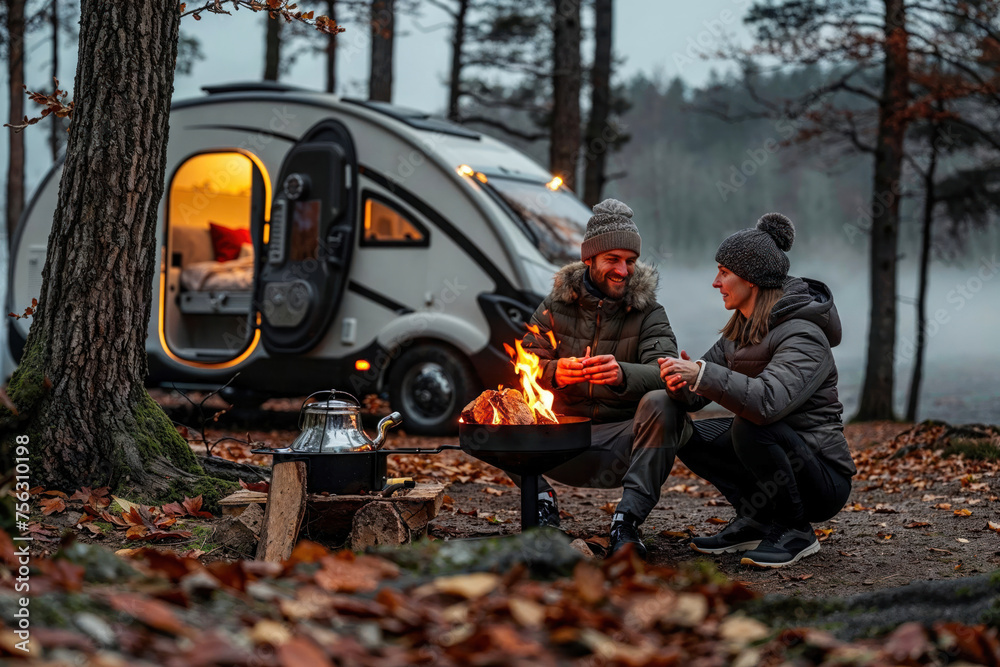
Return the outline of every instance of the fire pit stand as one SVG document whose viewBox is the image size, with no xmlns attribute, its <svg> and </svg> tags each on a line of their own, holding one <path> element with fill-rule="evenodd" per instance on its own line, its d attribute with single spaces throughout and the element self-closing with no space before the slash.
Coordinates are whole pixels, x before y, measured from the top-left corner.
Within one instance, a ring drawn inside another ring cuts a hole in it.
<svg viewBox="0 0 1000 667">
<path fill-rule="evenodd" d="M 459 441 L 461 449 L 471 456 L 507 472 L 521 476 L 521 530 L 538 526 L 538 492 L 539 476 L 572 459 L 590 447 L 591 441 L 591 424 L 589 419 L 577 417 L 562 417 L 559 424 L 513 425 L 503 425 L 459 424 Z"/>
</svg>

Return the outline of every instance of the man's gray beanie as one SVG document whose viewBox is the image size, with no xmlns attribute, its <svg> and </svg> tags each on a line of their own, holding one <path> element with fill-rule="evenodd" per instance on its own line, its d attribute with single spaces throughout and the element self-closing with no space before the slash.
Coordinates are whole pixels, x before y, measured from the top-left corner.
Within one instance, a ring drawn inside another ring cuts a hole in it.
<svg viewBox="0 0 1000 667">
<path fill-rule="evenodd" d="M 715 256 L 716 262 L 728 269 L 738 276 L 760 287 L 767 288 L 780 287 L 787 276 L 790 265 L 789 258 L 784 254 L 791 248 L 795 234 L 794 225 L 787 217 L 779 213 L 769 213 L 762 216 L 758 221 L 755 228 L 744 229 L 729 236 L 721 244 Z"/>
<path fill-rule="evenodd" d="M 581 247 L 581 259 L 586 260 L 600 253 L 615 250 L 630 250 L 640 255 L 641 241 L 636 225 L 632 220 L 633 210 L 622 202 L 608 198 L 593 207 L 594 214 L 589 220 Z"/>
</svg>

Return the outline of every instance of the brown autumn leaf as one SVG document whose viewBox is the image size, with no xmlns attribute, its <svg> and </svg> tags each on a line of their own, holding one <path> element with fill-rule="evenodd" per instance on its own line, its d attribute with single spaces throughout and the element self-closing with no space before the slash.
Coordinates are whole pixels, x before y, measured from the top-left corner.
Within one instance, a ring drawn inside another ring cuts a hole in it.
<svg viewBox="0 0 1000 667">
<path fill-rule="evenodd" d="M 932 525 L 928 522 L 922 521 L 913 521 L 903 526 L 905 528 L 910 529 L 926 527 Z"/>
<path fill-rule="evenodd" d="M 600 507 L 600 509 L 608 514 L 614 514 L 617 504 L 613 502 L 609 501 Z"/>
<path fill-rule="evenodd" d="M 46 577 L 50 583 L 66 591 L 78 591 L 82 590 L 84 567 L 73 563 L 63 558 L 44 558 L 36 561 L 37 567 Z"/>
<path fill-rule="evenodd" d="M 808 574 L 804 574 L 791 576 L 791 580 L 798 581 L 804 581 L 809 579 L 813 577 L 814 575 L 810 573 L 806 573 Z"/>
<path fill-rule="evenodd" d="M 202 504 L 203 502 L 202 495 L 199 494 L 196 498 L 191 498 L 185 497 L 182 504 L 187 511 L 192 517 L 203 518 L 212 518 L 213 514 L 201 510 Z"/>
<path fill-rule="evenodd" d="M 39 504 L 41 505 L 43 515 L 50 515 L 57 512 L 63 512 L 66 508 L 66 502 L 61 498 L 42 499 Z"/>
<path fill-rule="evenodd" d="M 343 551 L 320 559 L 321 567 L 314 575 L 315 582 L 327 591 L 350 593 L 375 590 L 382 579 L 398 576 L 398 568 L 388 561 L 372 556 L 355 556 L 352 552 Z"/>
<path fill-rule="evenodd" d="M 330 551 L 321 545 L 310 540 L 303 539 L 295 546 L 288 560 L 284 563 L 286 570 L 290 570 L 296 565 L 300 563 L 314 563 L 329 555 Z"/>
<path fill-rule="evenodd" d="M 158 600 L 137 594 L 127 593 L 119 593 L 108 596 L 108 602 L 118 611 L 133 617 L 151 628 L 174 635 L 185 636 L 192 634 L 191 629 L 177 618 L 169 605 Z"/>
<path fill-rule="evenodd" d="M 139 537 L 128 539 L 135 539 L 143 541 L 160 541 L 179 538 L 184 539 L 192 537 L 193 533 L 189 531 L 172 531 L 152 530 Z"/>
<path fill-rule="evenodd" d="M 826 541 L 834 531 L 836 529 L 830 528 L 818 528 L 813 531 L 817 538 L 819 542 Z"/>
<path fill-rule="evenodd" d="M 100 536 L 104 535 L 103 529 L 99 526 L 92 522 L 83 523 L 83 527 L 87 529 L 92 534 L 95 536 Z"/>
<path fill-rule="evenodd" d="M 601 569 L 582 559 L 574 569 L 573 577 L 577 593 L 584 602 L 592 606 L 604 598 L 605 575 Z"/>
<path fill-rule="evenodd" d="M 493 495 L 500 496 L 504 495 L 504 491 L 499 490 L 492 487 L 485 487 L 482 492 Z"/>
<path fill-rule="evenodd" d="M 951 508 L 951 504 L 949 503 L 940 503 L 933 505 L 934 510 L 935 509 L 946 510 L 950 510 Z"/>
<path fill-rule="evenodd" d="M 150 530 L 144 525 L 140 524 L 138 525 L 131 525 L 126 532 L 126 539 L 131 540 L 138 540 L 143 538 Z"/>
<path fill-rule="evenodd" d="M 50 496 L 59 497 L 64 499 L 68 499 L 67 494 L 61 491 L 57 490 L 46 490 L 42 492 L 42 495 L 46 495 Z"/>
<path fill-rule="evenodd" d="M 310 639 L 301 636 L 293 638 L 277 647 L 277 655 L 279 664 L 283 667 L 332 667 L 332 663 L 327 655 Z"/>
<path fill-rule="evenodd" d="M 175 515 L 179 516 L 183 516 L 187 513 L 186 509 L 176 502 L 163 504 L 160 508 L 164 515 L 171 516 Z"/>
<path fill-rule="evenodd" d="M 658 534 L 663 537 L 668 537 L 676 539 L 686 539 L 690 537 L 688 533 L 684 532 L 678 531 L 663 530 Z"/>
<path fill-rule="evenodd" d="M 171 581 L 176 582 L 191 572 L 201 567 L 200 563 L 191 559 L 180 556 L 170 551 L 146 547 L 137 550 L 135 555 L 144 559 L 152 570 L 162 573 Z"/>
<path fill-rule="evenodd" d="M 721 525 L 729 523 L 728 520 L 723 519 L 716 517 L 709 517 L 706 521 L 713 524 Z"/>
<path fill-rule="evenodd" d="M 992 521 L 988 521 L 987 524 L 987 528 L 990 530 L 997 531 L 995 532 L 1000 532 L 1000 523 L 997 523 Z"/>
<path fill-rule="evenodd" d="M 269 482 L 265 481 L 249 482 L 251 483 L 246 482 L 239 478 L 239 483 L 241 487 L 250 491 L 261 492 L 265 493 L 269 491 Z"/>
<path fill-rule="evenodd" d="M 433 591 L 467 599 L 475 599 L 485 596 L 497 588 L 501 581 L 501 577 L 493 573 L 480 572 L 467 574 L 439 577 L 432 582 L 431 587 Z"/>
<path fill-rule="evenodd" d="M 956 516 L 960 516 L 965 517 L 972 515 L 972 511 L 968 509 L 964 508 L 962 509 L 956 510 L 952 513 Z"/>
</svg>

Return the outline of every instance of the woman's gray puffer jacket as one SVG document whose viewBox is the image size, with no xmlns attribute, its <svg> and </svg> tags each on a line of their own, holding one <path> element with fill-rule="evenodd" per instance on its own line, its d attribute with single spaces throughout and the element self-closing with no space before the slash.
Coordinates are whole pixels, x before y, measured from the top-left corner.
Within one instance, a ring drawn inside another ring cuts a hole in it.
<svg viewBox="0 0 1000 667">
<path fill-rule="evenodd" d="M 669 394 L 692 411 L 699 410 L 712 401 L 755 424 L 762 425 L 783 421 L 795 430 L 814 451 L 833 467 L 847 476 L 853 476 L 857 472 L 843 433 L 842 405 L 839 401 L 837 387 L 838 375 L 831 348 L 840 343 L 842 334 L 841 324 L 829 287 L 816 280 L 788 277 L 783 284 L 784 294 L 771 311 L 769 332 L 759 344 L 742 347 L 723 337 L 703 356 L 706 366 L 697 392 L 692 393 L 690 386 Z"/>
</svg>

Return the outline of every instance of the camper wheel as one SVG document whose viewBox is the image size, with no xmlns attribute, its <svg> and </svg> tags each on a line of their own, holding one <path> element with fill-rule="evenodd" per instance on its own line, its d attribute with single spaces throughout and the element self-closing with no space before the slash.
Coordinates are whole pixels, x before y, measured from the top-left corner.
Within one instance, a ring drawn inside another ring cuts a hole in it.
<svg viewBox="0 0 1000 667">
<path fill-rule="evenodd" d="M 390 403 L 393 409 L 401 411 L 404 417 L 403 428 L 409 433 L 419 435 L 451 435 L 457 431 L 457 421 L 462 409 L 473 396 L 479 384 L 474 371 L 460 353 L 445 345 L 427 344 L 411 348 L 401 355 L 391 368 L 389 374 Z"/>
</svg>

